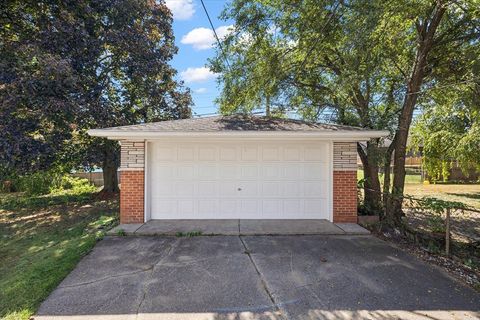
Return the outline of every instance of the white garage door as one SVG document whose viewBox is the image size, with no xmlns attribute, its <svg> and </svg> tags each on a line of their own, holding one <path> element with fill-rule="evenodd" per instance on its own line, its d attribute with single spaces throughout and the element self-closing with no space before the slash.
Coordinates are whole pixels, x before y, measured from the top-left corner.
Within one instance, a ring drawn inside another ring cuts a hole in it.
<svg viewBox="0 0 480 320">
<path fill-rule="evenodd" d="M 331 220 L 330 197 L 331 192 L 330 165 L 330 146 L 328 142 L 232 142 L 184 142 L 172 141 L 166 142 L 149 142 L 148 147 L 148 159 L 147 186 L 149 193 L 151 219 L 327 219 Z"/>
</svg>

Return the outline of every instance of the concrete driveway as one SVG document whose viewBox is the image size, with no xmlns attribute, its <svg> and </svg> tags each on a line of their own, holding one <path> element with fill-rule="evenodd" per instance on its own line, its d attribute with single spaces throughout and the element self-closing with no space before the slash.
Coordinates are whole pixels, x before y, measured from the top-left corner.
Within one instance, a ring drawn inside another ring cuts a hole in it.
<svg viewBox="0 0 480 320">
<path fill-rule="evenodd" d="M 100 242 L 95 248 L 60 285 L 40 307 L 36 319 L 200 319 L 204 320 L 223 319 L 440 319 L 480 319 L 480 295 L 451 278 L 436 268 L 428 265 L 372 236 L 312 236 L 228 236 L 181 238 L 169 237 L 109 237 Z"/>
</svg>

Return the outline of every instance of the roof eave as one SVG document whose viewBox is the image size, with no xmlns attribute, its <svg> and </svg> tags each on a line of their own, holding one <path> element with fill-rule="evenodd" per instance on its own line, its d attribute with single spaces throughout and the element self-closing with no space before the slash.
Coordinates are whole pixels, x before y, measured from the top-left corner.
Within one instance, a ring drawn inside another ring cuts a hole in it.
<svg viewBox="0 0 480 320">
<path fill-rule="evenodd" d="M 364 141 L 373 138 L 385 137 L 389 135 L 388 131 L 373 130 L 357 131 L 344 130 L 334 131 L 320 131 L 316 132 L 298 131 L 202 131 L 193 131 L 189 132 L 183 131 L 161 131 L 127 131 L 113 130 L 93 129 L 87 131 L 90 136 L 109 138 L 111 140 L 151 140 L 172 137 L 213 137 L 224 138 L 228 137 L 235 138 L 287 138 L 296 139 L 300 138 L 305 139 L 322 139 L 337 140 Z"/>
</svg>

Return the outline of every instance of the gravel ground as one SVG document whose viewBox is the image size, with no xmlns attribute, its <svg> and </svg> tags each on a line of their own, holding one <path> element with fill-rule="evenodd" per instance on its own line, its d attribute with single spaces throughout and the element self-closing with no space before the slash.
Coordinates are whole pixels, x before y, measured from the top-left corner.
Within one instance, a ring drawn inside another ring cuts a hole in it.
<svg viewBox="0 0 480 320">
<path fill-rule="evenodd" d="M 436 254 L 431 253 L 424 248 L 409 241 L 398 232 L 389 232 L 391 233 L 373 231 L 372 233 L 378 237 L 415 256 L 426 262 L 437 266 L 443 269 L 452 276 L 462 281 L 476 290 L 480 292 L 480 270 L 469 267 L 464 264 L 463 261 L 453 258 L 449 258 Z"/>
</svg>

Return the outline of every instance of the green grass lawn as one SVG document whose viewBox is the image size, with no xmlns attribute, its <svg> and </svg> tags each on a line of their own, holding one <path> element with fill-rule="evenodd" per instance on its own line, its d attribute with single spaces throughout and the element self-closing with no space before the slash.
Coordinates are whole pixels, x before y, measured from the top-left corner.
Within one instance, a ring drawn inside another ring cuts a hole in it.
<svg viewBox="0 0 480 320">
<path fill-rule="evenodd" d="M 425 197 L 423 196 L 433 197 L 448 201 L 454 201 L 461 202 L 476 209 L 480 210 L 480 184 L 444 184 L 446 183 L 434 184 L 422 183 L 420 175 L 413 175 L 407 174 L 405 180 L 405 194 L 418 198 Z M 358 180 L 363 179 L 363 170 L 357 170 L 357 176 Z M 380 181 L 383 182 L 383 175 L 380 176 Z"/>
<path fill-rule="evenodd" d="M 71 190 L 44 196 L 27 196 L 19 193 L 13 194 L 0 194 L 0 319 L 27 319 L 35 312 L 39 305 L 72 269 L 82 257 L 90 251 L 95 244 L 103 235 L 105 230 L 117 223 L 118 211 L 118 200 L 103 200 L 96 197 L 96 193 L 88 192 L 76 193 Z"/>
<path fill-rule="evenodd" d="M 417 183 L 417 184 L 422 183 L 420 175 L 417 175 L 407 174 L 405 178 L 405 182 L 406 184 Z M 357 170 L 357 179 L 360 180 L 364 178 L 363 170 Z M 380 174 L 380 180 L 383 181 L 383 174 Z M 393 180 L 393 176 L 392 174 L 392 178 Z"/>
</svg>

